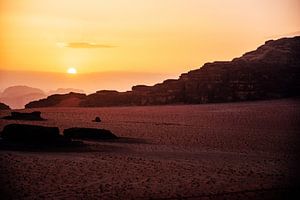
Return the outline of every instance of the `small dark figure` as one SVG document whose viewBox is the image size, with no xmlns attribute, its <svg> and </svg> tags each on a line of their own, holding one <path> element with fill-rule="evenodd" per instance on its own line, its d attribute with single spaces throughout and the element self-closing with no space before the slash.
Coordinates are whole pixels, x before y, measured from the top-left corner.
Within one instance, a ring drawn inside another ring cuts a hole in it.
<svg viewBox="0 0 300 200">
<path fill-rule="evenodd" d="M 101 121 L 100 117 L 96 117 L 93 121 L 94 122 L 101 122 Z"/>
</svg>

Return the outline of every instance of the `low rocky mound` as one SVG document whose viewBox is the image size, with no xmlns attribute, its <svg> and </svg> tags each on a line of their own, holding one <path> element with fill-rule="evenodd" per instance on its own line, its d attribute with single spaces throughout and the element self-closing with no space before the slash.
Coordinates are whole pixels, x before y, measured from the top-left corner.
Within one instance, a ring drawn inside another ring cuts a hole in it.
<svg viewBox="0 0 300 200">
<path fill-rule="evenodd" d="M 0 102 L 0 110 L 10 110 L 10 107 L 9 106 L 5 104 Z"/>
<path fill-rule="evenodd" d="M 66 138 L 79 139 L 116 139 L 119 138 L 110 131 L 105 129 L 87 128 L 76 128 L 78 127 L 74 128 L 65 129 L 63 133 Z"/>
<path fill-rule="evenodd" d="M 50 143 L 55 143 L 63 140 L 63 138 L 59 133 L 59 129 L 56 127 L 47 127 L 34 125 L 20 124 L 8 124 L 10 125 L 6 125 L 1 133 L 1 136 L 4 140 L 12 142 L 31 143 L 41 144 Z"/>
<path fill-rule="evenodd" d="M 208 63 L 204 64 L 200 69 L 193 70 L 187 73 L 183 73 L 178 79 L 170 79 L 158 84 L 151 86 L 140 85 L 132 87 L 132 91 L 122 92 L 104 90 L 82 97 L 77 106 L 86 107 L 115 106 L 154 105 L 179 104 L 193 104 L 223 102 L 228 102 L 273 99 L 291 97 L 295 97 L 300 95 L 300 36 L 290 38 L 284 38 L 276 40 L 271 40 L 266 42 L 255 50 L 247 53 L 242 56 L 231 61 L 227 61 Z M 45 99 L 27 104 L 25 108 L 31 108 L 53 106 L 60 106 L 60 102 L 64 99 L 72 98 L 73 94 L 67 94 L 55 100 L 55 96 L 51 96 Z"/>
<path fill-rule="evenodd" d="M 41 112 L 37 111 L 33 111 L 35 112 L 27 113 L 15 112 L 11 112 L 11 116 L 7 116 L 3 117 L 3 119 L 12 120 L 23 120 L 36 121 L 40 121 L 45 120 L 45 119 L 41 117 Z"/>
<path fill-rule="evenodd" d="M 81 104 L 79 103 L 86 98 L 86 95 L 84 94 L 76 93 L 72 92 L 68 94 L 57 94 L 49 96 L 45 99 L 43 99 L 36 101 L 31 102 L 25 105 L 25 108 L 42 107 L 77 107 Z"/>
</svg>

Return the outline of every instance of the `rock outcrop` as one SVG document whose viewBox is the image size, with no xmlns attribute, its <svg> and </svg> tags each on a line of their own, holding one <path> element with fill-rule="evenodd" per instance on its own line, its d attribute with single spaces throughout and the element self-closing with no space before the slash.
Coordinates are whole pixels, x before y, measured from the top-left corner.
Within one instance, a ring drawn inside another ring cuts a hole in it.
<svg viewBox="0 0 300 200">
<path fill-rule="evenodd" d="M 259 100 L 299 96 L 300 86 L 300 36 L 290 38 L 285 38 L 268 41 L 254 51 L 246 53 L 242 57 L 227 61 L 208 63 L 204 64 L 201 68 L 183 74 L 177 79 L 166 80 L 162 83 L 151 86 L 140 85 L 132 87 L 132 91 L 122 92 L 104 90 L 85 96 L 81 96 L 78 106 L 87 107 L 110 106 L 152 105 L 177 104 L 198 104 L 203 103 L 228 102 L 254 100 Z M 73 94 L 68 94 L 55 99 L 55 95 L 51 96 L 46 99 L 27 104 L 26 108 L 44 107 L 51 106 L 59 106 L 62 99 L 66 99 L 71 98 Z"/>
<path fill-rule="evenodd" d="M 10 107 L 9 106 L 5 104 L 0 102 L 0 110 L 10 110 Z"/>
<path fill-rule="evenodd" d="M 116 139 L 119 138 L 110 131 L 105 129 L 87 128 L 76 128 L 78 127 L 74 128 L 65 129 L 63 133 L 66 138 L 77 139 Z"/>
<path fill-rule="evenodd" d="M 56 142 L 62 139 L 62 137 L 59 133 L 59 129 L 56 127 L 49 127 L 33 125 L 21 124 L 8 124 L 10 125 L 6 125 L 1 133 L 1 137 L 5 140 L 13 142 L 30 143 L 38 143 L 36 144 L 45 143 L 49 143 Z"/>
<path fill-rule="evenodd" d="M 9 124 L 4 127 L 2 132 L 0 132 L 0 137 L 2 138 L 0 141 L 0 149 L 7 150 L 48 150 L 52 150 L 50 151 L 56 150 L 63 149 L 71 147 L 84 147 L 84 144 L 80 141 L 73 141 L 69 138 L 64 137 L 64 136 L 59 134 L 59 127 L 50 127 L 34 125 L 22 124 Z"/>
<path fill-rule="evenodd" d="M 12 120 L 22 120 L 37 121 L 41 121 L 46 120 L 41 117 L 41 112 L 39 111 L 33 111 L 35 112 L 27 113 L 15 112 L 11 112 L 11 114 L 12 115 L 3 117 L 3 119 Z"/>
<path fill-rule="evenodd" d="M 43 99 L 36 101 L 31 102 L 25 105 L 25 108 L 44 107 L 78 107 L 81 101 L 85 100 L 86 99 L 86 95 L 85 94 L 75 93 L 72 92 L 68 94 L 58 94 L 52 95 L 48 97 L 45 99 Z"/>
</svg>

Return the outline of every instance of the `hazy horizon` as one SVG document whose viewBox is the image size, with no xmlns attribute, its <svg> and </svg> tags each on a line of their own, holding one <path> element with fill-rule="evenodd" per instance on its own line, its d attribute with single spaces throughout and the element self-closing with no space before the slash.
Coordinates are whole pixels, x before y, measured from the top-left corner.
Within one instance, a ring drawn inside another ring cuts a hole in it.
<svg viewBox="0 0 300 200">
<path fill-rule="evenodd" d="M 121 92 L 131 90 L 131 87 L 135 85 L 139 85 L 143 84 L 148 85 L 153 85 L 157 83 L 162 82 L 166 79 L 178 78 L 180 74 L 161 74 L 157 73 L 137 72 L 110 71 L 104 72 L 85 73 L 81 74 L 72 75 L 64 73 L 54 72 L 44 72 L 22 71 L 0 70 L 0 92 L 7 88 L 12 86 L 23 85 L 31 87 L 38 88 L 46 92 L 60 88 L 69 88 L 80 89 L 85 91 L 85 93 L 91 93 L 95 92 L 99 90 L 116 90 Z M 39 83 L 43 82 L 43 84 Z"/>
</svg>

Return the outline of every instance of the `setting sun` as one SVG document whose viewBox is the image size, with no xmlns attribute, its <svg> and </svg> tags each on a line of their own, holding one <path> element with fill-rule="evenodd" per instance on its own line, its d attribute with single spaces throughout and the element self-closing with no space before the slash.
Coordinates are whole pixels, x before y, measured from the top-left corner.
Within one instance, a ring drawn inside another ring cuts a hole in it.
<svg viewBox="0 0 300 200">
<path fill-rule="evenodd" d="M 68 68 L 67 73 L 70 74 L 77 74 L 77 70 L 74 68 Z"/>
</svg>

